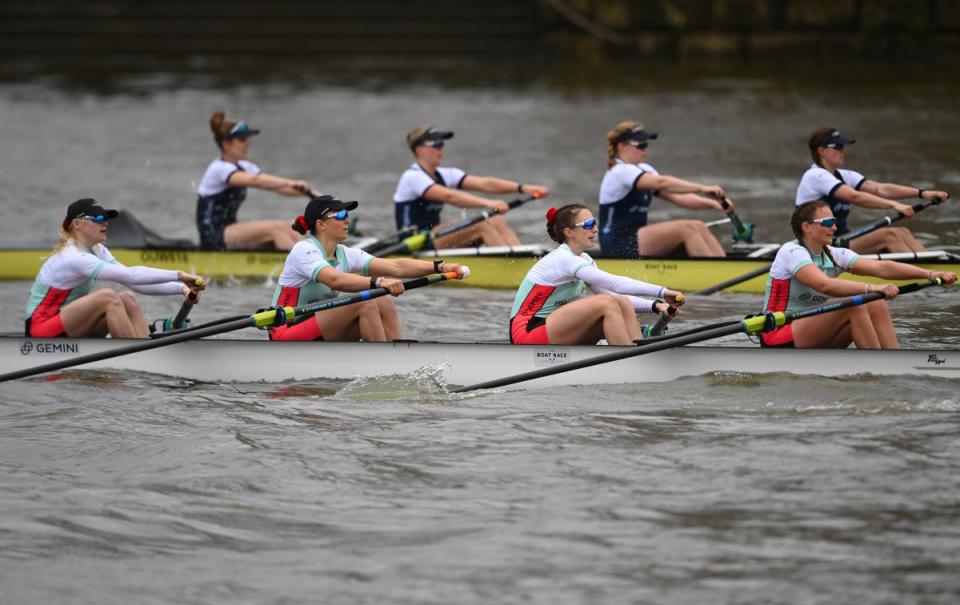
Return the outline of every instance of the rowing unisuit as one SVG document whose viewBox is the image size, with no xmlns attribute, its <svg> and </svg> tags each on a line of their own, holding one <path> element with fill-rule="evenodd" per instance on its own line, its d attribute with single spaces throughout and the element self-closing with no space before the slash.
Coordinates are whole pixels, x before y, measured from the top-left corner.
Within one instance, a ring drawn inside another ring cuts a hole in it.
<svg viewBox="0 0 960 605">
<path fill-rule="evenodd" d="M 307 235 L 292 248 L 286 260 L 273 297 L 272 306 L 297 307 L 313 302 L 336 297 L 341 294 L 317 280 L 317 274 L 326 267 L 332 267 L 338 271 L 369 276 L 370 264 L 375 257 L 364 251 L 339 244 L 335 248 L 333 257 L 328 258 L 319 240 L 314 235 Z M 305 321 L 291 326 L 281 326 L 270 330 L 270 339 L 281 340 L 316 340 L 322 337 L 318 324 L 314 321 Z"/>
<path fill-rule="evenodd" d="M 209 249 L 226 249 L 224 233 L 227 226 L 237 222 L 238 209 L 246 199 L 247 187 L 230 187 L 229 182 L 230 176 L 239 170 L 254 175 L 261 173 L 260 168 L 254 163 L 242 159 L 234 163 L 218 158 L 210 163 L 198 187 L 197 211 L 196 218 L 202 247 Z"/>
<path fill-rule="evenodd" d="M 27 336 L 40 337 L 66 336 L 59 314 L 65 305 L 91 292 L 94 282 L 98 279 L 117 282 L 145 294 L 165 295 L 182 293 L 183 284 L 177 280 L 179 272 L 139 266 L 127 267 L 118 262 L 103 244 L 95 245 L 91 250 L 81 249 L 72 239 L 63 248 L 52 255 L 44 262 L 32 286 L 25 312 L 26 322 L 25 331 Z"/>
<path fill-rule="evenodd" d="M 424 197 L 427 190 L 436 184 L 453 189 L 460 189 L 463 181 L 468 174 L 460 168 L 439 166 L 435 169 L 436 179 L 432 177 L 415 161 L 401 176 L 394 194 L 396 228 L 400 230 L 413 226 L 423 230 L 431 229 L 440 223 L 440 215 L 445 203 L 429 200 Z"/>
<path fill-rule="evenodd" d="M 596 263 L 586 252 L 576 256 L 567 244 L 562 244 L 535 264 L 526 275 L 517 292 L 511 312 L 510 339 L 514 344 L 549 344 L 546 328 L 546 318 L 559 307 L 587 295 L 588 285 L 592 293 L 625 294 L 636 309 L 649 312 L 656 301 L 636 297 L 662 297 L 665 289 L 645 282 L 607 273 L 597 268 Z"/>
<path fill-rule="evenodd" d="M 814 254 L 796 239 L 783 245 L 778 252 L 772 265 L 767 282 L 763 307 L 765 312 L 789 311 L 822 305 L 829 297 L 803 284 L 794 277 L 803 266 L 814 264 L 827 276 L 833 278 L 850 269 L 861 258 L 858 254 L 848 249 L 828 246 L 824 247 L 825 252 L 818 255 Z M 760 338 L 764 346 L 791 346 L 793 342 L 793 323 L 770 332 L 761 333 Z"/>
<path fill-rule="evenodd" d="M 614 166 L 608 169 L 601 183 L 599 201 L 600 244 L 605 254 L 625 258 L 636 258 L 639 254 L 637 236 L 637 230 L 646 225 L 649 207 L 654 194 L 654 190 L 644 189 L 637 189 L 637 181 L 646 173 L 658 175 L 657 170 L 648 163 L 630 164 L 618 158 Z"/>
<path fill-rule="evenodd" d="M 867 179 L 861 174 L 855 171 L 839 168 L 833 173 L 816 164 L 812 164 L 802 176 L 797 190 L 795 202 L 797 206 L 813 201 L 821 200 L 827 203 L 838 220 L 837 227 L 837 235 L 842 235 L 848 232 L 847 219 L 852 205 L 833 196 L 836 191 L 841 185 L 846 185 L 858 191 Z"/>
</svg>

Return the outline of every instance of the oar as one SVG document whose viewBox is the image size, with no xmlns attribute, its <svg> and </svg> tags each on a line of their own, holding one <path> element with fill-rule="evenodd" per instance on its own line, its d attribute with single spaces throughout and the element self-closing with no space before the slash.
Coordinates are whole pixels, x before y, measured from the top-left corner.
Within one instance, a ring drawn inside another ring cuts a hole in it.
<svg viewBox="0 0 960 605">
<path fill-rule="evenodd" d="M 683 296 L 679 294 L 676 298 L 677 305 L 671 304 L 668 308 L 666 313 L 661 315 L 654 324 L 645 326 L 642 333 L 644 339 L 647 339 L 663 335 L 667 328 L 668 324 L 675 315 L 678 309 L 678 305 L 683 303 Z"/>
<path fill-rule="evenodd" d="M 496 388 L 584 368 L 656 352 L 738 333 L 750 335 L 779 328 L 795 320 L 864 304 L 884 298 L 883 292 L 872 292 L 838 300 L 816 307 L 788 312 L 775 312 L 751 317 L 732 323 L 727 322 L 703 329 L 692 334 L 669 336 L 647 344 L 642 344 L 612 353 L 600 355 L 579 361 L 536 370 L 451 390 L 456 393 L 482 389 Z M 898 288 L 901 294 L 913 292 L 930 286 L 943 284 L 940 278 L 908 284 Z"/>
<path fill-rule="evenodd" d="M 424 247 L 428 242 L 464 229 L 479 223 L 498 213 L 496 209 L 485 210 L 474 216 L 433 231 L 424 230 L 404 238 L 397 242 L 387 246 L 375 249 L 370 253 L 380 258 L 394 254 L 409 254 L 417 251 Z M 509 201 L 508 206 L 512 210 L 540 197 L 535 195 Z"/>
<path fill-rule="evenodd" d="M 906 218 L 902 212 L 898 212 L 888 215 L 877 221 L 840 236 L 834 238 L 834 246 L 841 246 L 852 240 L 887 226 L 896 221 Z M 922 202 L 912 205 L 914 212 L 919 212 L 931 206 L 937 205 L 942 202 L 942 198 L 936 197 L 928 202 Z"/>
<path fill-rule="evenodd" d="M 906 217 L 900 211 L 882 218 L 876 222 L 834 239 L 834 245 L 840 245 L 889 225 Z M 772 262 L 749 272 L 696 292 L 699 295 L 708 295 L 744 282 L 768 272 L 772 266 Z M 929 202 L 916 204 L 912 207 L 916 213 L 930 206 L 937 205 L 943 201 L 939 198 L 935 198 Z"/>
<path fill-rule="evenodd" d="M 744 223 L 730 206 L 729 199 L 725 197 L 719 202 L 733 225 L 733 237 L 734 241 L 752 242 L 753 225 L 749 223 Z"/>
<path fill-rule="evenodd" d="M 162 320 L 155 320 L 150 327 L 151 338 L 156 337 L 154 335 L 181 329 L 188 327 L 187 317 L 191 311 L 196 305 L 197 294 L 195 290 L 191 290 L 188 294 L 186 299 L 182 304 L 176 315 L 172 318 L 166 318 Z M 201 289 L 204 285 L 203 279 L 196 279 L 194 285 Z M 157 326 L 158 322 L 162 325 Z"/>
<path fill-rule="evenodd" d="M 302 318 L 310 317 L 319 312 L 373 299 L 389 294 L 387 288 L 375 288 L 305 305 L 298 308 L 288 307 L 279 307 L 262 310 L 253 314 L 214 325 L 189 329 L 154 340 L 144 340 L 131 345 L 119 347 L 109 350 L 50 363 L 0 375 L 0 382 L 32 376 L 39 374 L 153 349 L 250 327 L 265 328 L 291 323 Z M 460 275 L 455 272 L 447 272 L 414 279 L 403 282 L 406 290 L 422 287 L 439 281 L 457 279 Z"/>
</svg>

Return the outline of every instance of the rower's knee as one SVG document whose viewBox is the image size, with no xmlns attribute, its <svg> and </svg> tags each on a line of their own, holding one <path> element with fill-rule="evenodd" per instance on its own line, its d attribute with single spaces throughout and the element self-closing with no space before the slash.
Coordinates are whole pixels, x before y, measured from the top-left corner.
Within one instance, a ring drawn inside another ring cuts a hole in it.
<svg viewBox="0 0 960 605">
<path fill-rule="evenodd" d="M 135 294 L 131 292 L 123 292 L 118 294 L 119 299 L 128 313 L 136 312 L 140 312 L 140 304 Z"/>
</svg>

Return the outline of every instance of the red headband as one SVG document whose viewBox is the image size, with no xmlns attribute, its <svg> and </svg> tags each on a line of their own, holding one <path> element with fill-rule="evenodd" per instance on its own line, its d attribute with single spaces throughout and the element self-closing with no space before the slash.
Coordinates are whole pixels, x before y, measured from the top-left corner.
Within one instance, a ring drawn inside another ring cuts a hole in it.
<svg viewBox="0 0 960 605">
<path fill-rule="evenodd" d="M 547 225 L 552 226 L 555 222 L 558 211 L 556 207 L 552 207 L 547 210 L 546 215 Z"/>
</svg>

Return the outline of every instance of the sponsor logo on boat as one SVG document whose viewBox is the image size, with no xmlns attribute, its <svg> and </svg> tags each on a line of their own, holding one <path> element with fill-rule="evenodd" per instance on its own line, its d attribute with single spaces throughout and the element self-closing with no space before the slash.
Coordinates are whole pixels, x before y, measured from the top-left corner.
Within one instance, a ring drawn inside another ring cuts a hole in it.
<svg viewBox="0 0 960 605">
<path fill-rule="evenodd" d="M 188 263 L 190 260 L 189 253 L 181 251 L 171 250 L 158 250 L 144 249 L 140 251 L 140 260 L 147 262 L 165 262 Z"/>
<path fill-rule="evenodd" d="M 568 362 L 569 360 L 569 355 L 567 351 L 548 349 L 547 350 L 539 349 L 534 351 L 535 360 L 534 361 L 534 366 L 541 367 L 551 366 Z"/>
<path fill-rule="evenodd" d="M 20 347 L 20 351 L 21 355 L 39 354 L 51 354 L 74 353 L 79 353 L 79 343 L 67 343 L 41 342 L 35 343 L 31 341 L 24 341 Z"/>
<path fill-rule="evenodd" d="M 936 354 L 930 354 L 928 357 L 928 363 L 938 366 L 942 365 L 946 363 L 946 359 L 940 357 Z"/>
</svg>

